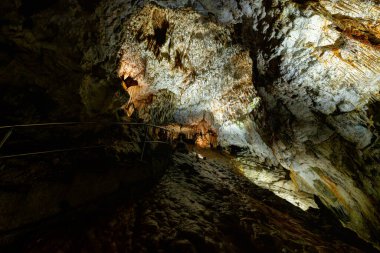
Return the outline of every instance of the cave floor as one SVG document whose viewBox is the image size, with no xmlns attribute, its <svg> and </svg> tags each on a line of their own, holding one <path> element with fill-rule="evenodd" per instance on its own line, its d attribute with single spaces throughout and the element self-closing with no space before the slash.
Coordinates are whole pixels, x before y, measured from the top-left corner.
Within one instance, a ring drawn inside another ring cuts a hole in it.
<svg viewBox="0 0 380 253">
<path fill-rule="evenodd" d="M 232 161 L 226 156 L 209 150 L 202 153 L 207 159 L 198 159 L 192 154 L 174 153 L 172 164 L 157 184 L 147 192 L 134 197 L 132 202 L 128 196 L 116 205 L 110 205 L 108 209 L 70 221 L 64 222 L 24 238 L 22 243 L 17 245 L 17 252 L 177 252 L 370 252 L 375 250 L 359 239 L 351 232 L 341 227 L 336 221 L 317 210 L 305 212 L 271 193 L 254 185 L 235 170 Z"/>
</svg>

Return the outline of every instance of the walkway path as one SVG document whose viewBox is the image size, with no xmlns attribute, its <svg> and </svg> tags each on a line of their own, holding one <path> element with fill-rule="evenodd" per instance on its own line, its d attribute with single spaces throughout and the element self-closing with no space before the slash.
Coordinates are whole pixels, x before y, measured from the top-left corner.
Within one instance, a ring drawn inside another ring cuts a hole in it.
<svg viewBox="0 0 380 253">
<path fill-rule="evenodd" d="M 118 207 L 112 214 L 84 227 L 67 232 L 59 229 L 39 236 L 30 241 L 27 252 L 177 252 L 332 252 L 372 252 L 370 248 L 331 220 L 319 218 L 318 214 L 306 213 L 277 197 L 269 191 L 258 188 L 233 170 L 227 158 L 217 153 L 208 153 L 207 160 L 198 160 L 195 156 L 177 153 L 173 156 L 173 164 L 158 184 L 147 194 L 134 203 Z"/>
</svg>

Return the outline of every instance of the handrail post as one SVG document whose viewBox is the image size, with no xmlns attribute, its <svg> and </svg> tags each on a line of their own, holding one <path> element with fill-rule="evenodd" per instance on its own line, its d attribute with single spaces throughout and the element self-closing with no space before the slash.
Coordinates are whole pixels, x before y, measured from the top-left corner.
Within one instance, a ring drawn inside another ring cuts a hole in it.
<svg viewBox="0 0 380 253">
<path fill-rule="evenodd" d="M 14 128 L 12 127 L 6 134 L 2 140 L 0 144 L 0 149 L 2 148 L 5 143 L 9 138 L 13 132 Z"/>
<path fill-rule="evenodd" d="M 143 144 L 143 147 L 140 159 L 141 162 L 143 159 L 144 154 L 145 150 L 146 143 L 148 130 L 148 125 L 144 124 L 145 128 L 145 132 Z"/>
<path fill-rule="evenodd" d="M 173 145 L 174 133 L 171 129 L 169 132 L 169 144 L 172 145 Z"/>
</svg>

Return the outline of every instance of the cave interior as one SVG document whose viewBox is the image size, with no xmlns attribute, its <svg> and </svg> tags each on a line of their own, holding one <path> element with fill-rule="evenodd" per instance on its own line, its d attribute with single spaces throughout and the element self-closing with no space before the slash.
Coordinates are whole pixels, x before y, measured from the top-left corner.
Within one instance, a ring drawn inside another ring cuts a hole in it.
<svg viewBox="0 0 380 253">
<path fill-rule="evenodd" d="M 380 252 L 380 0 L 50 0 L 1 0 L 0 8 L 0 252 L 324 252 Z"/>
</svg>

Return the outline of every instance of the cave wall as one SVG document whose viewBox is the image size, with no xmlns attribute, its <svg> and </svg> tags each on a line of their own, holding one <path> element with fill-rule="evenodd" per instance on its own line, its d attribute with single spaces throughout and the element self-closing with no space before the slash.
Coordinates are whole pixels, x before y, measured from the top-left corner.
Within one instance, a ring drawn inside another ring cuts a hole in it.
<svg viewBox="0 0 380 253">
<path fill-rule="evenodd" d="M 356 231 L 367 240 L 378 241 L 379 213 L 379 166 L 378 109 L 373 109 L 378 105 L 380 85 L 379 16 L 380 10 L 378 1 L 231 1 L 192 1 L 192 8 L 227 27 L 233 27 L 232 35 L 241 46 L 249 50 L 253 61 L 253 83 L 263 103 L 248 121 L 238 119 L 233 131 L 228 131 L 244 137 L 233 144 L 243 147 L 251 147 L 253 154 L 266 164 L 274 164 L 279 163 L 290 172 L 292 180 L 297 189 L 318 196 L 346 226 Z M 172 1 L 158 1 L 161 5 L 169 7 L 186 7 L 190 2 Z M 270 152 L 256 152 L 267 148 L 262 147 L 270 147 Z M 259 134 L 259 138 L 251 137 Z"/>
<path fill-rule="evenodd" d="M 99 9 L 100 1 L 38 1 L 34 3 L 18 0 L 18 1 L 1 1 L 1 72 L 0 87 L 2 123 L 21 123 L 88 119 L 103 117 L 109 115 L 123 102 L 123 98 L 126 94 L 121 92 L 115 69 L 117 62 L 117 55 L 122 35 L 120 31 L 120 25 L 133 10 L 131 2 L 115 1 L 107 7 L 105 2 Z"/>
<path fill-rule="evenodd" d="M 340 1 L 240 0 L 156 1 L 147 6 L 148 1 L 88 1 L 82 0 L 40 1 L 32 4 L 27 1 L 1 1 L 1 51 L 0 106 L 2 123 L 23 123 L 40 121 L 114 118 L 118 108 L 122 108 L 125 114 L 159 124 L 169 123 L 194 124 L 205 118 L 218 133 L 219 142 L 224 146 L 233 145 L 248 151 L 251 156 L 274 169 L 279 165 L 291 172 L 293 182 L 299 190 L 318 196 L 345 225 L 367 240 L 379 243 L 379 176 L 380 145 L 378 136 L 379 124 L 380 57 L 379 44 L 379 1 Z"/>
<path fill-rule="evenodd" d="M 359 1 L 318 1 L 301 3 L 279 3 L 271 15 L 272 21 L 262 21 L 264 41 L 269 48 L 262 47 L 257 52 L 258 61 L 257 70 L 263 86 L 258 89 L 267 102 L 268 115 L 273 111 L 284 111 L 280 115 L 275 113 L 277 119 L 269 120 L 276 135 L 271 145 L 275 155 L 282 166 L 290 170 L 296 176 L 292 179 L 301 190 L 318 195 L 321 199 L 345 225 L 357 231 L 365 238 L 377 241 L 379 232 L 377 228 L 379 220 L 378 213 L 379 188 L 378 179 L 379 175 L 378 138 L 378 127 L 372 119 L 374 111 L 369 109 L 379 98 L 379 66 L 378 30 L 379 4 L 374 1 L 363 2 Z M 270 76 L 270 85 L 264 80 Z"/>
<path fill-rule="evenodd" d="M 129 114 L 136 110 L 139 119 L 157 124 L 165 124 L 174 122 L 184 125 L 197 125 L 203 118 L 212 128 L 218 131 L 219 143 L 225 146 L 232 145 L 242 146 L 242 142 L 254 152 L 250 138 L 254 134 L 247 128 L 254 123 L 251 119 L 251 113 L 259 106 L 260 100 L 254 87 L 252 75 L 253 67 L 249 51 L 233 41 L 232 36 L 233 29 L 218 24 L 188 8 L 174 11 L 169 9 L 164 9 L 154 5 L 146 5 L 141 11 L 132 16 L 126 30 L 126 40 L 121 48 L 121 58 L 118 72 L 125 85 L 132 100 L 124 108 Z M 134 79 L 138 85 L 129 86 L 127 79 Z M 265 150 L 267 157 L 272 151 Z"/>
</svg>

